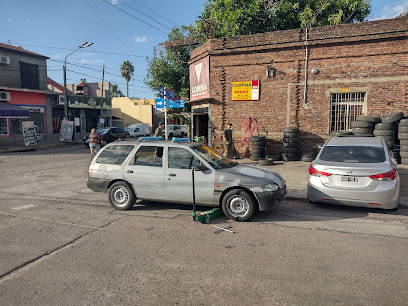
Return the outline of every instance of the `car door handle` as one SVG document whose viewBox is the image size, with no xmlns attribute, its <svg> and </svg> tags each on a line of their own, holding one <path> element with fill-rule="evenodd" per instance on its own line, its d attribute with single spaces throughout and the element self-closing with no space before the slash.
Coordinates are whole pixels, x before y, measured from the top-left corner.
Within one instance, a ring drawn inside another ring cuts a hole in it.
<svg viewBox="0 0 408 306">
<path fill-rule="evenodd" d="M 133 170 L 127 170 L 127 173 L 133 173 Z"/>
<path fill-rule="evenodd" d="M 169 175 L 169 176 L 174 177 L 177 175 L 172 173 L 170 174 Z"/>
</svg>

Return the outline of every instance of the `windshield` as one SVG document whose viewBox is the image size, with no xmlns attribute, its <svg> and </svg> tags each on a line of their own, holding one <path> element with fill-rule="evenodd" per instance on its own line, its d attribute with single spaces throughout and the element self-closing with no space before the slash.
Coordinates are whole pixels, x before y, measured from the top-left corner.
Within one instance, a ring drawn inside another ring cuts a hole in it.
<svg viewBox="0 0 408 306">
<path fill-rule="evenodd" d="M 232 161 L 221 154 L 206 146 L 199 146 L 195 147 L 190 148 L 198 153 L 202 158 L 210 164 L 213 168 L 218 169 L 230 167 L 234 166 L 238 163 Z"/>
<path fill-rule="evenodd" d="M 104 134 L 108 132 L 109 130 L 109 128 L 100 128 L 95 131 L 99 134 Z"/>
<path fill-rule="evenodd" d="M 323 150 L 320 156 L 320 160 L 335 162 L 358 163 L 377 163 L 384 162 L 386 159 L 385 153 L 383 148 L 379 147 L 357 146 L 326 146 Z"/>
</svg>

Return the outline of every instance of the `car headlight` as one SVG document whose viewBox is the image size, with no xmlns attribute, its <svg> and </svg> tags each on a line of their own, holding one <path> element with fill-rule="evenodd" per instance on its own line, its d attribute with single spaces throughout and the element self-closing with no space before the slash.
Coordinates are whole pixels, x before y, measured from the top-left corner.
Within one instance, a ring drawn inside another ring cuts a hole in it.
<svg viewBox="0 0 408 306">
<path fill-rule="evenodd" d="M 276 184 L 269 184 L 267 185 L 263 185 L 262 187 L 263 191 L 268 192 L 273 192 L 279 189 L 279 186 Z"/>
</svg>

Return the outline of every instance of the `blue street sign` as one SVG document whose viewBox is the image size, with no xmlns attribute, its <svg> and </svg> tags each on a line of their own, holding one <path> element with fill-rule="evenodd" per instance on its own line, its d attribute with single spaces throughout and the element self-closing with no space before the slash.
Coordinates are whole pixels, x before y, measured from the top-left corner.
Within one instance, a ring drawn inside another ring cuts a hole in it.
<svg viewBox="0 0 408 306">
<path fill-rule="evenodd" d="M 167 107 L 170 108 L 183 108 L 185 105 L 185 101 L 184 99 L 176 98 L 178 99 L 167 100 Z"/>
<path fill-rule="evenodd" d="M 162 98 L 157 98 L 156 100 L 155 98 L 156 104 L 156 109 L 160 109 L 164 108 L 164 99 Z"/>
<path fill-rule="evenodd" d="M 174 98 L 174 90 L 170 89 L 166 89 L 166 98 L 170 98 L 170 99 Z M 164 96 L 164 87 L 159 87 L 159 95 L 162 99 Z"/>
</svg>

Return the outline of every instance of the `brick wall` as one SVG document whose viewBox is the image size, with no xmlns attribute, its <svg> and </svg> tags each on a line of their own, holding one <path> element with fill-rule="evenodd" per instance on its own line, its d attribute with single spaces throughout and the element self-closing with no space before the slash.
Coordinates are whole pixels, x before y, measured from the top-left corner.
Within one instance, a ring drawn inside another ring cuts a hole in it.
<svg viewBox="0 0 408 306">
<path fill-rule="evenodd" d="M 239 138 L 242 124 L 246 116 L 257 119 L 260 135 L 267 135 L 270 151 L 277 151 L 284 126 L 300 126 L 302 144 L 321 142 L 328 137 L 330 122 L 330 94 L 346 89 L 350 92 L 366 92 L 365 114 L 380 116 L 401 110 L 408 114 L 408 18 L 401 18 L 346 25 L 318 27 L 310 30 L 308 34 L 308 46 L 309 52 L 307 97 L 304 101 L 305 71 L 305 49 L 304 45 L 305 31 L 300 29 L 218 39 L 211 40 L 191 53 L 190 64 L 205 56 L 210 54 L 210 80 L 212 124 L 217 133 L 221 133 L 227 123 L 232 122 L 235 127 L 234 137 Z M 260 100 L 240 102 L 231 100 L 231 81 L 260 80 Z M 276 76 L 266 77 L 266 66 L 273 66 Z M 310 73 L 311 68 L 318 68 L 319 74 Z"/>
</svg>

